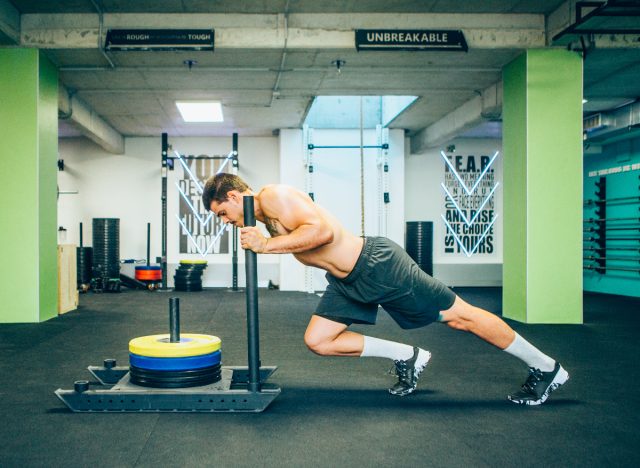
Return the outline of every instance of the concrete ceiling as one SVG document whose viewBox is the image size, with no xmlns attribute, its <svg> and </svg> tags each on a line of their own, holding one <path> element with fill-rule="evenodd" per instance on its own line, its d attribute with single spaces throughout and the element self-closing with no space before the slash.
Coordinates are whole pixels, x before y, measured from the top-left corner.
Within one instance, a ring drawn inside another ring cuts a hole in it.
<svg viewBox="0 0 640 468">
<path fill-rule="evenodd" d="M 0 44 L 42 48 L 61 71 L 60 136 L 85 135 L 112 152 L 121 152 L 126 136 L 158 136 L 164 131 L 173 136 L 269 135 L 281 128 L 300 128 L 315 95 L 414 95 L 420 98 L 389 126 L 408 130 L 414 152 L 460 134 L 496 136 L 501 106 L 501 69 L 526 49 L 554 45 L 553 37 L 575 22 L 576 1 L 548 0 L 431 0 L 417 1 L 395 0 L 136 0 L 0 0 Z M 594 35 L 564 39 L 563 47 L 585 51 L 584 89 L 586 113 L 614 108 L 640 97 L 640 44 L 638 35 Z M 421 51 L 417 52 L 355 51 L 354 29 L 373 29 L 462 29 L 469 45 L 469 52 Z M 138 28 L 157 29 L 196 28 L 215 29 L 215 51 L 104 51 L 105 32 L 110 28 Z M 222 101 L 225 121 L 219 124 L 183 124 L 175 100 L 214 99 Z M 344 60 L 340 74 L 331 62 Z M 184 63 L 189 60 L 196 62 L 190 70 Z"/>
</svg>

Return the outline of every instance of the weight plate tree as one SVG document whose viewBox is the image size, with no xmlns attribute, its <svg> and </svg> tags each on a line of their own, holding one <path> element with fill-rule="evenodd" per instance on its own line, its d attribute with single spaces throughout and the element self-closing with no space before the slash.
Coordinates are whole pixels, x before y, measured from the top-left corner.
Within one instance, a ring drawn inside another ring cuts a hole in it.
<svg viewBox="0 0 640 468">
<path fill-rule="evenodd" d="M 177 291 L 202 291 L 202 276 L 204 271 L 207 267 L 207 261 L 203 260 L 181 260 L 178 269 L 176 269 L 174 276 L 174 289 Z"/>
</svg>

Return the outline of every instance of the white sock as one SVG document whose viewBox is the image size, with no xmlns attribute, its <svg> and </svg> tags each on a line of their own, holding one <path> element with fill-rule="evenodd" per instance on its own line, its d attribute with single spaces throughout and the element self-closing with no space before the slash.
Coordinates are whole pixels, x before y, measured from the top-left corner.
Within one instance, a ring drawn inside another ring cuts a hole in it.
<svg viewBox="0 0 640 468">
<path fill-rule="evenodd" d="M 515 339 L 504 351 L 522 360 L 529 366 L 540 370 L 544 372 L 549 372 L 553 370 L 555 366 L 555 360 L 546 355 L 539 350 L 523 338 L 517 333 L 515 333 Z"/>
<path fill-rule="evenodd" d="M 410 359 L 413 355 L 413 347 L 409 345 L 385 340 L 380 339 L 368 336 L 364 336 L 364 346 L 360 357 L 382 357 L 394 360 L 405 360 Z"/>
</svg>

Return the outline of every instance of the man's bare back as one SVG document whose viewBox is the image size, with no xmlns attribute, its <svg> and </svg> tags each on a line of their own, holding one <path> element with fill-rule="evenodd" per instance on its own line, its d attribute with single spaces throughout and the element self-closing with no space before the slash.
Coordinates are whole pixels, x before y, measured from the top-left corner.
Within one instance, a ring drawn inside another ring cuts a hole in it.
<svg viewBox="0 0 640 468">
<path fill-rule="evenodd" d="M 323 269 L 338 278 L 344 278 L 351 272 L 362 249 L 364 240 L 345 230 L 338 220 L 324 209 L 314 203 L 308 195 L 290 186 L 274 184 L 266 186 L 256 194 L 249 190 L 243 192 L 235 191 L 229 192 L 229 199 L 223 203 L 212 202 L 210 208 L 226 223 L 230 223 L 241 227 L 241 243 L 243 248 L 248 248 L 258 253 L 291 253 L 303 264 Z M 242 199 L 243 195 L 254 195 L 255 219 L 264 223 L 272 238 L 266 239 L 258 227 L 243 227 Z"/>
</svg>

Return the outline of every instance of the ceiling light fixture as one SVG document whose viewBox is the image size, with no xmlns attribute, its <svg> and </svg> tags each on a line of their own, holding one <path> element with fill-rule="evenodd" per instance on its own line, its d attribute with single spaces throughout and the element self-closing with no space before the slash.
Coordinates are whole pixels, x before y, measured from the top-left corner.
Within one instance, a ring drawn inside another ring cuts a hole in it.
<svg viewBox="0 0 640 468">
<path fill-rule="evenodd" d="M 217 101 L 177 101 L 176 104 L 184 121 L 190 123 L 222 122 L 223 118 L 221 103 Z"/>
</svg>

